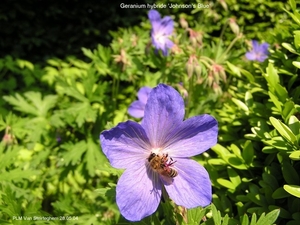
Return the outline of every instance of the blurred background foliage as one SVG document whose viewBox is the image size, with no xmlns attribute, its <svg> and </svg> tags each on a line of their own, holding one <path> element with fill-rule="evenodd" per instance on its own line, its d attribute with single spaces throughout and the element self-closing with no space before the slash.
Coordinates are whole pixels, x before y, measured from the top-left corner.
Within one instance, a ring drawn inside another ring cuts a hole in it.
<svg viewBox="0 0 300 225">
<path fill-rule="evenodd" d="M 129 119 L 138 121 L 127 114 L 128 106 L 135 100 L 138 89 L 144 86 L 153 87 L 162 82 L 172 85 L 182 94 L 186 103 L 186 117 L 207 113 L 214 115 L 219 123 L 219 143 L 203 155 L 195 157 L 209 172 L 213 186 L 213 204 L 209 207 L 186 210 L 171 203 L 161 204 L 155 214 L 135 224 L 252 224 L 270 224 L 295 225 L 300 223 L 300 203 L 299 152 L 300 126 L 299 119 L 300 17 L 296 2 L 231 0 L 203 1 L 197 0 L 195 4 L 211 5 L 208 9 L 191 9 L 169 8 L 158 10 L 163 15 L 170 15 L 175 21 L 173 40 L 175 44 L 167 58 L 155 53 L 151 45 L 150 32 L 151 27 L 147 17 L 148 9 L 120 9 L 121 2 L 91 1 L 11 1 L 5 0 L 0 2 L 0 88 L 2 95 L 0 102 L 0 128 L 2 139 L 0 147 L 0 221 L 7 224 L 27 224 L 25 220 L 14 220 L 12 216 L 46 216 L 61 217 L 62 221 L 52 221 L 48 224 L 131 224 L 121 216 L 115 203 L 115 185 L 122 171 L 111 168 L 101 151 L 98 140 L 100 132 Z M 244 56 L 250 48 L 251 39 L 268 42 L 270 46 L 270 57 L 263 63 L 249 62 Z M 151 4 L 190 3 L 175 1 L 142 1 L 137 4 Z M 43 225 L 46 221 L 36 221 Z"/>
</svg>

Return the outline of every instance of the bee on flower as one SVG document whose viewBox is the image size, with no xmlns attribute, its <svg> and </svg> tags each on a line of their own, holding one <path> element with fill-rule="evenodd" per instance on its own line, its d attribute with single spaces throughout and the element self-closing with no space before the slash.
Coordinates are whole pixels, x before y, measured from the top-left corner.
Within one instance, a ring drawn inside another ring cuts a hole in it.
<svg viewBox="0 0 300 225">
<path fill-rule="evenodd" d="M 218 127 L 217 121 L 211 116 L 206 114 L 197 116 L 184 120 L 184 116 L 185 108 L 183 99 L 179 93 L 173 88 L 164 84 L 160 84 L 151 90 L 145 107 L 143 120 L 139 123 L 132 121 L 120 123 L 112 129 L 103 131 L 100 135 L 100 139 L 102 150 L 113 167 L 125 170 L 119 179 L 116 188 L 116 201 L 122 215 L 129 221 L 138 221 L 154 213 L 158 207 L 162 197 L 163 190 L 165 190 L 170 198 L 178 205 L 187 208 L 193 208 L 199 206 L 203 207 L 209 205 L 212 199 L 212 185 L 208 173 L 205 168 L 195 161 L 189 158 L 202 153 L 217 143 Z"/>
</svg>

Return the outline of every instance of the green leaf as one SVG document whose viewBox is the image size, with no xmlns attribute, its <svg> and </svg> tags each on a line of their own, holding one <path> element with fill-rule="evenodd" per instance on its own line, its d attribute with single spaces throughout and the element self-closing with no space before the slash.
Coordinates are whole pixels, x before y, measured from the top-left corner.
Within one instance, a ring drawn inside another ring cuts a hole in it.
<svg viewBox="0 0 300 225">
<path fill-rule="evenodd" d="M 254 156 L 254 151 L 252 143 L 250 140 L 247 140 L 244 145 L 242 153 L 242 156 L 245 161 L 248 165 L 252 164 Z"/>
<path fill-rule="evenodd" d="M 113 168 L 108 162 L 104 162 L 103 164 L 102 162 L 100 166 L 99 163 L 96 167 L 96 169 L 100 171 L 102 173 L 106 174 L 107 176 L 111 175 L 115 175 L 119 177 L 121 176 L 124 171 L 124 170 Z M 93 163 L 95 164 L 95 162 L 91 163 L 91 161 L 87 167 L 90 172 L 91 177 L 95 171 L 94 167 L 92 167 Z M 103 160 L 101 159 L 101 161 L 105 161 Z M 103 157 L 102 155 L 101 157 Z"/>
<path fill-rule="evenodd" d="M 267 205 L 267 202 L 265 196 L 261 195 L 263 194 L 248 193 L 247 196 L 249 199 L 251 201 L 257 205 L 260 206 L 264 207 L 263 206 Z"/>
<path fill-rule="evenodd" d="M 278 99 L 282 102 L 285 102 L 288 97 L 288 93 L 286 89 L 280 85 L 280 81 L 279 76 L 277 72 L 277 70 L 272 63 L 269 63 L 268 67 L 267 68 L 267 73 L 263 75 L 266 79 L 268 83 L 270 92 L 271 92 L 276 95 Z"/>
<path fill-rule="evenodd" d="M 271 140 L 263 141 L 264 143 L 272 146 L 280 150 L 286 151 L 293 150 L 291 147 L 291 146 L 288 141 L 281 136 L 275 136 L 277 137 L 273 137 Z M 267 153 L 267 150 L 266 152 L 264 147 L 264 152 Z M 268 150 L 270 150 L 269 148 Z"/>
<path fill-rule="evenodd" d="M 247 215 L 245 213 L 241 219 L 241 225 L 249 225 L 249 219 Z"/>
<path fill-rule="evenodd" d="M 15 110 L 20 111 L 26 113 L 32 114 L 33 115 L 38 116 L 38 114 L 37 109 L 25 100 L 22 96 L 17 93 L 16 96 L 17 97 L 9 96 L 3 96 L 3 99 L 12 105 L 13 105 Z"/>
<path fill-rule="evenodd" d="M 293 102 L 289 100 L 290 101 L 285 102 L 284 107 L 283 105 L 282 116 L 285 120 L 285 121 L 289 118 L 291 118 L 289 117 L 295 113 L 295 111 L 296 111 L 294 102 Z"/>
<path fill-rule="evenodd" d="M 0 207 L 0 211 L 1 211 L 12 217 L 13 216 L 21 216 L 21 205 L 17 200 L 10 186 L 6 186 L 5 185 L 3 194 L 1 194 L 1 199 L 3 202 L 3 203 L 1 202 Z"/>
<path fill-rule="evenodd" d="M 2 181 L 10 181 L 8 182 L 14 181 L 14 182 L 25 179 L 31 179 L 31 177 L 35 176 L 40 174 L 40 171 L 36 170 L 23 170 L 19 168 L 5 172 L 1 173 L 0 179 L 0 183 Z"/>
<path fill-rule="evenodd" d="M 84 55 L 91 59 L 94 59 L 95 57 L 95 56 L 91 50 L 83 47 L 81 49 Z"/>
<path fill-rule="evenodd" d="M 296 197 L 300 198 L 300 186 L 296 185 L 284 185 L 283 187 L 285 191 L 286 191 L 292 195 Z"/>
<path fill-rule="evenodd" d="M 205 208 L 197 207 L 196 208 L 188 209 L 187 212 L 187 223 L 185 224 L 190 225 L 199 225 L 201 220 L 205 216 L 206 210 Z"/>
<path fill-rule="evenodd" d="M 245 96 L 245 102 L 247 106 L 248 107 L 252 107 L 254 102 L 253 99 L 253 97 L 250 91 L 246 91 Z"/>
<path fill-rule="evenodd" d="M 224 160 L 230 165 L 235 168 L 242 170 L 247 170 L 248 168 L 240 158 L 233 154 L 230 154 L 223 156 Z"/>
<path fill-rule="evenodd" d="M 23 69 L 26 68 L 27 68 L 32 71 L 34 70 L 34 65 L 30 62 L 25 60 L 17 59 L 16 62 L 19 66 L 19 67 Z"/>
<path fill-rule="evenodd" d="M 300 68 L 300 62 L 294 61 L 292 63 L 295 67 Z"/>
<path fill-rule="evenodd" d="M 300 150 L 298 150 L 293 152 L 288 156 L 293 160 L 300 160 Z"/>
<path fill-rule="evenodd" d="M 82 159 L 82 155 L 87 151 L 87 145 L 85 141 L 81 141 L 73 145 L 72 143 L 63 144 L 62 147 L 63 148 L 67 150 L 68 151 L 64 153 L 62 158 L 63 160 L 63 164 L 66 165 L 70 165 L 68 164 L 75 165 L 80 163 Z"/>
<path fill-rule="evenodd" d="M 293 133 L 289 128 L 288 126 L 287 126 L 283 123 L 277 119 L 273 117 L 270 117 L 270 121 L 271 123 L 275 128 L 281 135 L 282 136 L 287 140 L 292 143 L 295 144 L 297 143 L 297 139 L 295 135 Z"/>
<path fill-rule="evenodd" d="M 93 100 L 93 94 L 94 90 L 97 85 L 96 86 L 97 80 L 95 75 L 95 71 L 91 69 L 89 71 L 88 69 L 87 79 L 86 77 L 83 81 L 84 92 L 85 90 L 86 95 L 90 102 L 91 101 Z M 97 97 L 99 97 L 98 95 Z"/>
<path fill-rule="evenodd" d="M 282 164 L 281 169 L 282 169 L 282 173 L 284 178 L 288 185 L 289 184 L 298 184 L 300 181 L 299 182 L 299 177 L 298 173 L 294 168 L 289 162 L 284 161 Z"/>
<path fill-rule="evenodd" d="M 234 74 L 238 76 L 239 77 L 241 77 L 240 69 L 228 61 L 226 61 L 226 63 L 229 68 L 233 73 Z"/>
<path fill-rule="evenodd" d="M 74 80 L 71 87 L 67 82 L 61 80 L 59 83 L 58 92 L 65 94 L 78 100 L 81 102 L 88 102 L 88 100 L 84 95 L 84 94 L 80 92 L 76 86 L 76 82 L 75 84 Z"/>
<path fill-rule="evenodd" d="M 226 165 L 226 162 L 222 159 L 217 159 L 211 158 L 213 159 L 208 159 L 208 163 L 212 165 Z"/>
<path fill-rule="evenodd" d="M 22 95 L 16 94 L 16 97 L 10 96 L 4 96 L 3 98 L 8 102 L 13 105 L 15 110 L 22 112 L 28 113 L 37 116 L 46 117 L 46 115 L 49 109 L 53 108 L 55 105 L 57 100 L 57 96 L 53 95 L 49 95 L 43 98 L 42 100 L 41 93 L 39 92 L 27 92 L 23 95 L 27 98 L 26 99 L 21 96 Z"/>
<path fill-rule="evenodd" d="M 247 81 L 254 82 L 255 80 L 255 79 L 253 75 L 249 72 L 248 71 L 241 68 L 240 67 L 240 72 L 249 80 Z"/>
<path fill-rule="evenodd" d="M 268 92 L 270 99 L 271 99 L 273 104 L 275 105 L 279 112 L 283 111 L 282 110 L 282 106 L 283 106 L 282 102 L 280 102 L 276 96 L 271 92 L 270 91 Z"/>
<path fill-rule="evenodd" d="M 278 188 L 279 186 L 277 179 L 271 174 L 268 174 L 268 172 L 264 172 L 262 175 L 263 181 L 264 181 L 274 190 Z"/>
<path fill-rule="evenodd" d="M 113 198 L 114 196 L 115 198 L 116 192 L 115 194 L 116 184 L 110 183 L 109 182 L 109 187 L 101 188 L 96 189 L 95 192 L 96 193 L 100 195 Z"/>
<path fill-rule="evenodd" d="M 249 109 L 246 104 L 239 100 L 235 98 L 232 98 L 232 101 L 240 108 L 244 111 L 247 112 L 249 111 Z"/>
<path fill-rule="evenodd" d="M 272 211 L 265 215 L 264 213 L 261 215 L 257 222 L 257 225 L 271 225 L 275 222 L 279 215 L 280 211 L 279 209 L 276 209 Z"/>
<path fill-rule="evenodd" d="M 81 103 L 76 103 L 71 106 L 67 109 L 67 112 L 75 117 L 75 120 L 78 126 L 78 127 L 82 127 L 85 122 L 95 122 L 97 115 L 96 110 L 92 108 L 92 107 L 89 102 L 83 102 Z"/>
<path fill-rule="evenodd" d="M 265 146 L 264 148 L 263 146 L 262 152 L 268 154 L 274 153 L 278 152 L 278 149 L 274 148 L 276 147 L 270 146 Z M 266 141 L 265 143 L 267 143 Z"/>
<path fill-rule="evenodd" d="M 233 183 L 227 180 L 222 178 L 218 178 L 217 181 L 219 184 L 229 189 L 231 189 L 235 190 L 235 185 L 233 185 Z"/>
<path fill-rule="evenodd" d="M 296 9 L 296 4 L 295 0 L 289 0 L 289 3 L 293 11 L 297 10 Z"/>
<path fill-rule="evenodd" d="M 212 217 L 214 222 L 214 224 L 221 224 L 221 215 L 220 211 L 217 210 L 214 204 L 211 204 L 212 213 Z"/>
<path fill-rule="evenodd" d="M 102 153 L 101 154 L 100 146 L 93 141 L 93 139 L 89 138 L 88 137 L 87 146 L 87 152 L 85 158 L 86 167 L 90 176 L 93 177 L 95 176 L 95 170 L 98 169 L 99 165 L 103 165 L 106 160 L 106 159 Z M 120 171 L 119 169 L 118 171 Z"/>
<path fill-rule="evenodd" d="M 238 187 L 241 183 L 241 180 L 239 175 L 238 174 L 233 168 L 229 167 L 228 166 L 227 170 L 229 177 L 230 180 L 234 186 L 234 189 Z"/>
<path fill-rule="evenodd" d="M 250 225 L 256 225 L 257 219 L 257 217 L 255 213 L 253 214 L 252 215 Z"/>
<path fill-rule="evenodd" d="M 295 30 L 297 31 L 293 31 L 294 35 L 294 42 L 295 46 L 297 49 L 298 50 L 300 46 L 300 30 Z M 300 62 L 297 62 L 298 64 L 297 68 L 299 65 L 300 67 L 299 63 Z M 293 63 L 294 65 L 294 62 Z"/>
<path fill-rule="evenodd" d="M 296 11 L 298 10 L 293 10 L 293 13 L 290 12 L 285 9 L 283 10 L 288 13 L 297 24 L 300 25 L 300 16 L 298 12 Z"/>
<path fill-rule="evenodd" d="M 279 199 L 286 198 L 290 196 L 290 194 L 286 192 L 283 188 L 284 187 L 280 187 L 274 191 L 272 195 L 273 198 L 275 199 Z"/>
<path fill-rule="evenodd" d="M 299 55 L 300 55 L 293 47 L 291 44 L 287 43 L 282 43 L 282 46 L 292 53 Z M 294 15 L 288 12 L 293 18 L 294 20 L 296 17 Z M 300 26 L 300 20 L 296 19 L 297 21 L 295 22 L 299 21 L 298 22 Z"/>
<path fill-rule="evenodd" d="M 2 171 L 6 169 L 4 168 L 11 166 L 9 165 L 13 164 L 16 159 L 18 155 L 19 150 L 20 152 L 20 147 L 16 146 L 8 147 L 6 150 L 3 145 L 0 145 L 0 159 L 1 157 L 0 164 L 0 171 Z M 1 180 L 1 175 L 0 178 Z"/>
<path fill-rule="evenodd" d="M 288 122 L 288 125 L 292 132 L 297 135 L 300 133 L 300 123 L 296 116 L 292 115 L 291 115 Z"/>
<path fill-rule="evenodd" d="M 226 149 L 226 148 L 219 144 L 217 144 L 211 148 L 212 150 L 220 156 L 222 157 L 227 155 L 230 154 L 230 151 Z"/>
</svg>

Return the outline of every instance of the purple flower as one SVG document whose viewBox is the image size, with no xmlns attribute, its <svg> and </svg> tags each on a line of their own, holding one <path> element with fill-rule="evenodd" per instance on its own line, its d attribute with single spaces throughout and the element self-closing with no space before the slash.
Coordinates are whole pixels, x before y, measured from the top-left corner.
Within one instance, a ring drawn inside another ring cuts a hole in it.
<svg viewBox="0 0 300 225">
<path fill-rule="evenodd" d="M 148 17 L 152 26 L 151 34 L 152 42 L 152 43 L 157 50 L 162 50 L 164 56 L 168 56 L 168 49 L 171 49 L 174 44 L 169 38 L 173 31 L 173 26 L 174 26 L 172 18 L 168 16 L 163 17 L 162 19 L 158 11 L 154 10 L 150 10 L 148 14 Z"/>
<path fill-rule="evenodd" d="M 101 133 L 100 138 L 102 149 L 113 167 L 121 169 L 126 169 L 118 181 L 116 189 L 116 201 L 121 213 L 127 220 L 134 221 L 138 221 L 155 212 L 160 202 L 162 194 L 162 190 L 165 189 L 169 196 L 176 204 L 189 208 L 200 206 L 205 206 L 211 203 L 212 195 L 212 188 L 209 176 L 204 167 L 189 158 L 202 153 L 217 143 L 218 126 L 216 120 L 211 116 L 206 114 L 192 117 L 184 121 L 184 113 L 185 109 L 183 99 L 177 91 L 171 87 L 163 84 L 160 84 L 150 92 L 145 109 L 145 113 L 141 124 L 131 121 L 120 123 L 115 127 Z"/>
<path fill-rule="evenodd" d="M 128 109 L 128 113 L 133 117 L 138 118 L 142 118 L 144 115 L 145 106 L 147 102 L 149 93 L 151 92 L 152 88 L 148 87 L 142 87 L 138 92 L 137 97 L 138 95 L 138 100 L 134 101 L 129 107 Z"/>
<path fill-rule="evenodd" d="M 269 52 L 268 51 L 269 44 L 265 42 L 260 45 L 258 43 L 256 40 L 252 40 L 252 50 L 246 53 L 246 55 L 245 55 L 248 60 L 255 61 L 263 62 L 268 56 Z"/>
</svg>

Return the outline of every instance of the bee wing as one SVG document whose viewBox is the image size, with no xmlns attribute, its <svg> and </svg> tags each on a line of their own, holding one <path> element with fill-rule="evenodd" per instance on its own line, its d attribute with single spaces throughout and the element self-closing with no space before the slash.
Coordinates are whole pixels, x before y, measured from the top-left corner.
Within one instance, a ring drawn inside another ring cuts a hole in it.
<svg viewBox="0 0 300 225">
<path fill-rule="evenodd" d="M 161 181 L 162 181 L 164 185 L 169 185 L 173 183 L 173 178 L 171 177 L 165 176 L 160 174 Z"/>
</svg>

